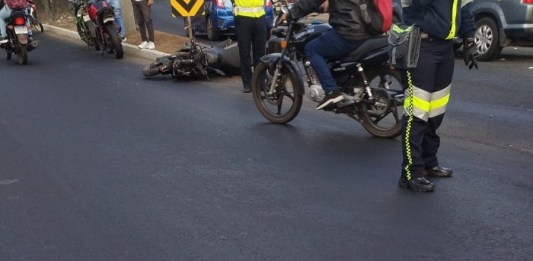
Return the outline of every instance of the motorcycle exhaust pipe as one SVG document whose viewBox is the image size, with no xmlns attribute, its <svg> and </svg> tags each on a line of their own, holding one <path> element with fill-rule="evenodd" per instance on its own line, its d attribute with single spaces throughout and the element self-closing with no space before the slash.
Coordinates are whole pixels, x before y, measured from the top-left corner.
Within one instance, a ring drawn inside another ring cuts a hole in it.
<svg viewBox="0 0 533 261">
<path fill-rule="evenodd" d="M 34 41 L 29 42 L 27 48 L 28 52 L 33 50 L 34 49 L 38 46 L 38 42 L 36 40 L 32 40 Z"/>
</svg>

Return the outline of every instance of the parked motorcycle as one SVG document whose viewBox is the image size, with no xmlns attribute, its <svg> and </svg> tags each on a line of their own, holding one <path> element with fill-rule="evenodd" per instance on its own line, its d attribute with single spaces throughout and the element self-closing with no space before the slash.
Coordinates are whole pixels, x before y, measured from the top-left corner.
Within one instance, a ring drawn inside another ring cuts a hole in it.
<svg viewBox="0 0 533 261">
<path fill-rule="evenodd" d="M 77 31 L 79 35 L 81 40 L 85 42 L 89 47 L 94 46 L 97 51 L 101 50 L 100 46 L 96 41 L 96 29 L 95 25 L 91 20 L 88 13 L 88 6 L 85 1 L 81 0 L 69 0 L 69 7 L 73 16 L 76 18 L 76 23 Z"/>
<path fill-rule="evenodd" d="M 233 42 L 229 39 L 213 47 L 208 46 L 196 43 L 193 37 L 179 50 L 175 54 L 158 57 L 155 61 L 144 67 L 142 71 L 144 76 L 148 77 L 160 74 L 172 74 L 172 76 L 178 80 L 202 77 L 209 79 L 210 73 L 214 73 L 219 75 L 236 74 L 240 73 L 240 63 L 237 44 Z"/>
<path fill-rule="evenodd" d="M 115 22 L 114 9 L 103 0 L 97 0 L 89 4 L 87 10 L 90 20 L 95 24 L 95 47 L 97 51 L 100 46 L 102 50 L 102 55 L 105 53 L 114 54 L 117 59 L 123 58 L 124 53 L 118 31 L 119 31 L 118 27 Z"/>
<path fill-rule="evenodd" d="M 27 10 L 29 23 L 31 27 L 35 30 L 40 32 L 44 32 L 44 28 L 42 24 L 38 18 L 37 13 L 36 6 L 33 0 L 28 0 L 28 6 Z"/>
<path fill-rule="evenodd" d="M 6 55 L 7 60 L 10 60 L 13 54 L 17 55 L 19 64 L 26 65 L 28 61 L 28 53 L 37 47 L 37 41 L 29 41 L 28 31 L 29 32 L 26 22 L 27 20 L 27 14 L 25 9 L 13 9 L 10 17 L 6 19 L 7 34 L 8 42 L 0 45 L 1 48 L 5 49 Z"/>
<path fill-rule="evenodd" d="M 361 123 L 366 130 L 375 137 L 386 138 L 394 138 L 401 134 L 401 118 L 404 97 L 399 73 L 388 66 L 388 44 L 386 36 L 379 36 L 365 41 L 354 51 L 342 59 L 329 62 L 332 74 L 344 94 L 343 100 L 325 109 L 338 114 L 344 114 Z M 277 28 L 272 32 L 273 36 L 269 41 L 269 52 L 279 52 L 266 54 L 255 68 L 252 80 L 252 96 L 258 110 L 268 121 L 279 124 L 288 123 L 297 116 L 302 106 L 304 93 L 311 100 L 318 103 L 323 100 L 325 94 L 311 66 L 304 53 L 304 45 L 332 28 L 327 24 L 307 24 L 297 21 L 289 23 L 287 27 Z"/>
</svg>

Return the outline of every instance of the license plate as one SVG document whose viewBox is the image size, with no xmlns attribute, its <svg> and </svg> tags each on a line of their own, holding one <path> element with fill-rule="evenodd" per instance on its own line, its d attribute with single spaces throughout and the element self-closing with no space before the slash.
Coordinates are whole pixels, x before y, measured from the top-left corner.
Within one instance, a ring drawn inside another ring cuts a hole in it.
<svg viewBox="0 0 533 261">
<path fill-rule="evenodd" d="M 27 34 L 28 32 L 28 31 L 27 27 L 23 26 L 15 26 L 14 28 L 15 34 Z"/>
<path fill-rule="evenodd" d="M 83 19 L 85 22 L 90 21 L 90 19 L 89 15 L 85 15 L 84 14 Z"/>
</svg>

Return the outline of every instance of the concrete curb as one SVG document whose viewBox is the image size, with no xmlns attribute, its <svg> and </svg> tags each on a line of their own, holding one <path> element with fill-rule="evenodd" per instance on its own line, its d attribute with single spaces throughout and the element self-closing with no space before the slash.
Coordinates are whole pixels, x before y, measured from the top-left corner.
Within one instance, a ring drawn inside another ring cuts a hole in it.
<svg viewBox="0 0 533 261">
<path fill-rule="evenodd" d="M 131 44 L 126 43 L 122 43 L 125 58 L 130 57 L 136 57 L 145 59 L 150 60 L 154 60 L 158 57 L 169 54 L 162 52 L 155 50 L 140 49 L 136 46 Z M 43 24 L 44 29 L 45 33 L 50 33 L 56 35 L 60 37 L 64 37 L 78 40 L 82 41 L 77 32 L 47 24 Z"/>
</svg>

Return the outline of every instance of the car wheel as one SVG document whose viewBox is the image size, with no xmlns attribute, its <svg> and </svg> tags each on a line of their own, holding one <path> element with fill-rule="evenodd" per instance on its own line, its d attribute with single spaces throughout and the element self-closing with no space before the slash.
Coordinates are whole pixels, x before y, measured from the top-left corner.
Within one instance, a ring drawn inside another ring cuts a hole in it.
<svg viewBox="0 0 533 261">
<path fill-rule="evenodd" d="M 488 61 L 493 59 L 497 57 L 500 53 L 502 49 L 499 45 L 499 29 L 496 23 L 493 19 L 488 17 L 485 17 L 476 22 L 475 42 L 477 46 L 479 54 L 478 60 L 483 61 Z"/>
<path fill-rule="evenodd" d="M 208 40 L 215 41 L 219 40 L 220 36 L 220 34 L 216 29 L 213 24 L 212 20 L 210 17 L 206 17 L 206 28 Z"/>
</svg>

